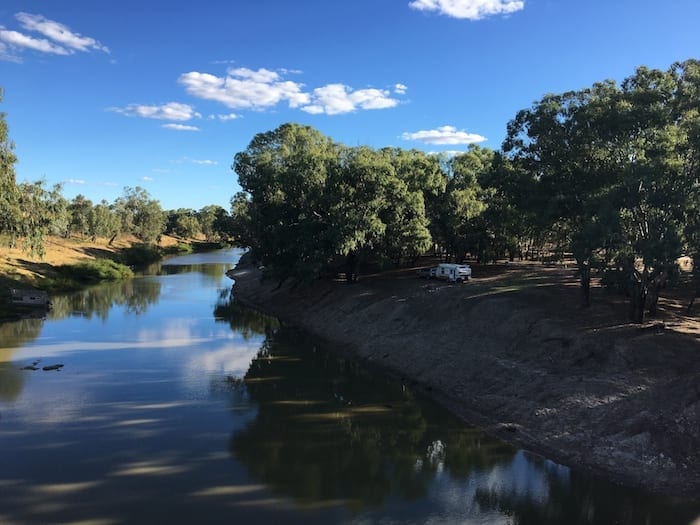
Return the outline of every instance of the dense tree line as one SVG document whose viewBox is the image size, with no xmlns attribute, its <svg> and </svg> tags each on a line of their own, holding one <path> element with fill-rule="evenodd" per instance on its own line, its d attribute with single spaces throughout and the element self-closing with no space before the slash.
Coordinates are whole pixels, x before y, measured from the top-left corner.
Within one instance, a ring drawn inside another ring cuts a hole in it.
<svg viewBox="0 0 700 525">
<path fill-rule="evenodd" d="M 450 158 L 394 148 L 347 147 L 309 127 L 287 123 L 272 131 L 256 135 L 246 149 L 235 156 L 233 166 L 243 190 L 232 199 L 232 223 L 237 236 L 274 278 L 313 279 L 344 266 L 350 275 L 358 261 L 396 264 L 413 258 L 435 246 L 448 258 L 460 261 L 469 252 L 479 260 L 540 255 L 546 250 L 554 259 L 569 254 L 575 259 L 580 276 L 583 305 L 590 304 L 591 271 L 603 272 L 605 282 L 630 296 L 630 317 L 641 323 L 645 310 L 654 311 L 660 290 L 678 274 L 678 258 L 685 254 L 693 258 L 697 278 L 700 261 L 700 61 L 688 60 L 664 71 L 642 67 L 620 84 L 607 80 L 581 90 L 547 95 L 519 113 L 507 126 L 507 135 L 500 152 L 473 146 L 463 154 Z"/>
<path fill-rule="evenodd" d="M 19 241 L 25 251 L 34 255 L 43 256 L 47 236 L 54 235 L 67 238 L 73 236 L 85 239 L 107 238 L 112 241 L 121 234 L 134 236 L 145 244 L 154 244 L 164 233 L 187 239 L 201 237 L 210 242 L 223 241 L 229 243 L 232 239 L 232 219 L 227 210 L 217 205 L 207 206 L 198 211 L 186 209 L 164 211 L 158 200 L 152 198 L 144 188 L 125 187 L 122 195 L 110 203 L 104 200 L 96 204 L 81 194 L 69 200 L 64 197 L 60 184 L 48 189 L 43 181 L 17 183 L 15 175 L 14 166 L 17 161 L 4 113 L 0 113 L 0 240 L 13 247 Z"/>
<path fill-rule="evenodd" d="M 360 265 L 389 266 L 412 261 L 428 250 L 437 250 L 448 260 L 461 261 L 469 254 L 479 261 L 547 256 L 558 260 L 569 254 L 575 260 L 580 277 L 583 305 L 590 304 L 591 273 L 600 271 L 606 284 L 630 296 L 630 318 L 640 323 L 646 310 L 654 312 L 660 291 L 678 276 L 678 258 L 685 254 L 694 260 L 696 297 L 700 290 L 700 60 L 687 60 L 664 71 L 642 67 L 619 84 L 609 79 L 580 90 L 545 95 L 508 122 L 506 138 L 499 152 L 472 145 L 465 153 L 450 157 L 397 148 L 348 147 L 310 127 L 289 123 L 254 137 L 246 149 L 235 155 L 233 165 L 242 190 L 232 198 L 230 212 L 218 206 L 165 211 L 143 188 L 124 188 L 124 194 L 113 202 L 93 203 L 81 195 L 67 201 L 58 185 L 48 190 L 42 182 L 16 183 L 14 169 L 16 159 L 4 116 L 0 112 L 0 234 L 12 244 L 21 239 L 25 250 L 41 254 L 48 234 L 94 238 L 130 234 L 149 244 L 164 233 L 185 238 L 200 235 L 211 241 L 228 240 L 250 249 L 272 278 L 306 280 L 341 271 L 352 281 Z"/>
</svg>

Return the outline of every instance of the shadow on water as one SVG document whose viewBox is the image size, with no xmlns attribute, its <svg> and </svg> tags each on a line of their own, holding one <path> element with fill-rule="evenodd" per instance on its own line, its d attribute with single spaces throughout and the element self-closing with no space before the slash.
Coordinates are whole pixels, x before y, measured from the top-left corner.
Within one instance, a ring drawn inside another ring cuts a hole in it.
<svg viewBox="0 0 700 525">
<path fill-rule="evenodd" d="M 253 478 L 270 486 L 276 493 L 310 506 L 341 504 L 358 518 L 422 522 L 430 517 L 441 516 L 449 521 L 499 516 L 514 524 L 649 524 L 690 523 L 700 515 L 700 504 L 650 495 L 569 469 L 512 447 L 462 423 L 441 407 L 404 387 L 400 382 L 387 379 L 353 360 L 316 346 L 313 340 L 294 330 L 284 326 L 268 336 L 242 381 L 228 378 L 234 409 L 243 397 L 258 406 L 256 418 L 244 429 L 233 434 L 229 443 L 232 456 L 246 467 Z"/>
</svg>

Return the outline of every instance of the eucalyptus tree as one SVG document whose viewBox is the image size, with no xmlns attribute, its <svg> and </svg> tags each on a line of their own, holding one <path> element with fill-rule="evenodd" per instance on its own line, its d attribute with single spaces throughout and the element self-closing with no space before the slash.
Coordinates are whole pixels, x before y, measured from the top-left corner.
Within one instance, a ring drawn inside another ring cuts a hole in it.
<svg viewBox="0 0 700 525">
<path fill-rule="evenodd" d="M 446 252 L 446 261 L 454 256 L 459 262 L 463 259 L 466 251 L 478 251 L 479 236 L 474 228 L 476 224 L 475 219 L 485 210 L 484 192 L 479 183 L 479 178 L 482 174 L 490 169 L 494 154 L 492 150 L 472 144 L 466 152 L 456 155 L 444 163 L 445 175 L 445 190 L 441 197 L 437 206 L 437 212 L 433 218 L 432 229 L 436 238 L 443 246 Z"/>
<path fill-rule="evenodd" d="M 14 144 L 9 137 L 9 133 L 5 113 L 0 111 L 0 234 L 9 234 L 10 244 L 15 240 L 14 234 L 18 211 L 17 202 L 19 194 L 15 176 L 14 166 L 17 161 L 17 158 L 14 152 Z M 3 91 L 0 87 L 0 103 L 2 100 Z"/>
<path fill-rule="evenodd" d="M 16 212 L 14 223 L 11 235 L 15 240 L 22 239 L 22 250 L 39 257 L 44 257 L 46 239 L 55 220 L 62 198 L 60 185 L 55 185 L 50 189 L 46 189 L 44 181 L 23 182 L 18 185 L 18 192 Z"/>
<path fill-rule="evenodd" d="M 93 207 L 92 201 L 91 201 L 81 194 L 77 194 L 68 204 L 67 209 L 70 221 L 69 226 L 70 233 L 74 233 L 79 235 L 82 237 L 89 235 L 89 223 L 90 217 Z"/>
<path fill-rule="evenodd" d="M 689 313 L 692 308 L 695 299 L 700 296 L 700 60 L 688 60 L 681 63 L 674 64 L 671 69 L 677 83 L 675 102 L 675 113 L 682 139 L 677 152 L 683 160 L 684 175 L 686 179 L 687 199 L 688 204 L 686 208 L 684 234 L 686 252 L 693 260 L 694 295 L 688 307 Z"/>
<path fill-rule="evenodd" d="M 114 235 L 119 231 L 120 223 L 119 218 L 111 205 L 104 199 L 99 203 L 94 205 L 89 212 L 87 222 L 87 232 L 93 242 L 99 237 L 110 237 Z"/>
<path fill-rule="evenodd" d="M 236 154 L 233 167 L 238 175 L 242 191 L 232 199 L 233 226 L 239 243 L 250 248 L 257 259 L 265 265 L 269 274 L 279 278 L 312 279 L 342 264 L 351 275 L 356 262 L 366 257 L 381 262 L 413 257 L 430 247 L 430 235 L 425 210 L 425 194 L 438 194 L 442 184 L 437 163 L 420 152 L 406 152 L 389 148 L 378 150 L 363 146 L 351 148 L 337 143 L 311 127 L 285 123 L 276 130 L 256 135 L 245 151 Z"/>
<path fill-rule="evenodd" d="M 246 229 L 239 233 L 256 258 L 268 267 L 268 272 L 281 280 L 290 277 L 305 279 L 318 275 L 327 264 L 334 251 L 328 218 L 329 203 L 326 196 L 328 174 L 337 162 L 336 146 L 331 140 L 312 128 L 295 124 L 285 124 L 272 131 L 256 134 L 245 151 L 235 154 L 233 167 L 239 178 L 239 183 L 244 193 L 235 198 L 234 211 L 239 227 Z"/>
<path fill-rule="evenodd" d="M 609 81 L 595 84 L 592 88 L 558 94 L 547 94 L 531 108 L 520 111 L 508 125 L 506 139 L 503 145 L 504 152 L 517 168 L 527 170 L 536 182 L 536 189 L 529 197 L 528 207 L 536 213 L 547 228 L 561 233 L 560 243 L 572 251 L 579 269 L 583 306 L 590 306 L 590 267 L 595 264 L 597 249 L 605 242 L 606 228 L 602 225 L 599 211 L 609 189 L 615 185 L 616 174 L 610 169 L 608 141 L 603 138 L 610 128 L 604 108 L 616 103 L 620 91 L 614 82 Z"/>
<path fill-rule="evenodd" d="M 134 235 L 144 243 L 155 243 L 161 234 L 165 231 L 166 218 L 158 200 L 152 199 L 148 191 L 140 187 L 133 188 L 125 186 L 123 196 L 115 199 L 114 209 L 120 221 L 120 232 Z"/>
<path fill-rule="evenodd" d="M 217 219 L 221 216 L 227 216 L 228 212 L 223 207 L 216 205 L 207 205 L 196 212 L 195 216 L 196 216 L 199 223 L 199 229 L 205 237 L 206 241 L 212 241 L 222 239 L 222 232 L 217 229 Z"/>
</svg>

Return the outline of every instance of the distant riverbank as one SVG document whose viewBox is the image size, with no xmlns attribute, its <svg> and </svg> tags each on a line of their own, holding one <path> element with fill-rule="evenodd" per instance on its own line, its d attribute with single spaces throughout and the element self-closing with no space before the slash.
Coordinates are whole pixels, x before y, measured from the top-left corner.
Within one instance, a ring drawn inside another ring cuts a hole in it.
<svg viewBox="0 0 700 525">
<path fill-rule="evenodd" d="M 574 273 L 566 268 L 529 264 L 474 267 L 474 280 L 462 285 L 416 279 L 413 269 L 366 277 L 350 287 L 339 281 L 319 281 L 311 285 L 262 283 L 260 271 L 245 256 L 229 276 L 235 280 L 234 291 L 237 300 L 299 326 L 402 378 L 408 385 L 425 390 L 461 417 L 497 436 L 572 467 L 581 468 L 660 493 L 696 498 L 700 490 L 700 322 L 697 317 L 683 317 L 667 307 L 658 318 L 641 327 L 624 322 L 624 305 L 594 290 L 594 306 L 589 310 L 580 310 Z"/>
</svg>

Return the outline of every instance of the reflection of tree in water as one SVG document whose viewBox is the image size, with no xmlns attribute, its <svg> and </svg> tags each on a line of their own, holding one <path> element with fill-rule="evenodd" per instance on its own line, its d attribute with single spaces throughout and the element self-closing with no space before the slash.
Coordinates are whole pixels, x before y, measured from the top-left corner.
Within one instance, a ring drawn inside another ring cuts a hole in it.
<svg viewBox="0 0 700 525">
<path fill-rule="evenodd" d="M 89 319 L 95 316 L 103 320 L 107 320 L 111 307 L 116 306 L 125 306 L 129 312 L 139 315 L 147 311 L 149 306 L 157 303 L 160 295 L 161 285 L 158 281 L 152 280 L 131 279 L 123 281 L 102 284 L 79 291 L 69 295 L 57 296 L 52 298 L 53 306 L 53 317 L 59 319 L 74 315 L 79 315 Z"/>
<path fill-rule="evenodd" d="M 149 268 L 148 275 L 174 275 L 186 273 L 196 273 L 202 275 L 208 281 L 214 283 L 218 283 L 227 270 L 231 268 L 230 264 L 215 263 L 197 264 L 176 264 L 170 265 L 166 263 Z"/>
<path fill-rule="evenodd" d="M 540 458 L 531 457 L 530 461 L 538 465 L 544 475 L 548 492 L 545 498 L 539 498 L 527 491 L 505 490 L 501 487 L 494 487 L 490 490 L 478 488 L 476 498 L 483 508 L 498 510 L 514 517 L 513 523 L 519 525 L 557 525 L 561 524 L 584 525 L 605 525 L 609 524 L 630 525 L 644 524 L 648 525 L 689 524 L 700 515 L 700 503 L 691 504 L 645 493 L 618 485 L 606 480 L 571 470 L 568 476 L 562 477 L 556 465 Z"/>
<path fill-rule="evenodd" d="M 413 500 L 425 495 L 438 469 L 444 469 L 455 475 L 465 476 L 474 470 L 509 461 L 514 452 L 512 448 L 498 444 L 484 435 L 465 428 L 458 420 L 436 405 L 416 397 L 399 383 L 371 372 L 356 362 L 317 348 L 297 332 L 282 329 L 267 340 L 245 377 L 249 398 L 258 405 L 257 417 L 248 428 L 231 436 L 231 453 L 254 475 L 285 495 L 290 495 L 306 503 L 343 500 L 355 511 L 381 505 L 390 495 Z"/>
<path fill-rule="evenodd" d="M 25 344 L 34 340 L 39 336 L 44 320 L 29 318 L 11 322 L 0 323 L 0 360 L 0 400 L 11 401 L 17 398 L 21 392 L 24 381 L 24 377 L 27 372 L 20 369 L 22 365 L 12 361 L 12 356 L 16 350 Z"/>
<path fill-rule="evenodd" d="M 235 332 L 240 333 L 245 340 L 249 340 L 256 335 L 265 335 L 270 336 L 279 328 L 280 324 L 276 318 L 268 316 L 254 309 L 245 307 L 236 301 L 232 288 L 228 288 L 220 291 L 219 297 L 214 310 L 214 316 L 217 322 L 227 322 Z"/>
</svg>

